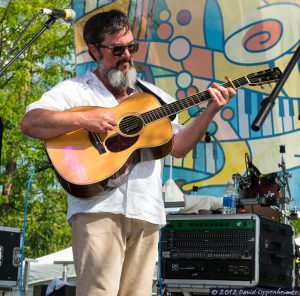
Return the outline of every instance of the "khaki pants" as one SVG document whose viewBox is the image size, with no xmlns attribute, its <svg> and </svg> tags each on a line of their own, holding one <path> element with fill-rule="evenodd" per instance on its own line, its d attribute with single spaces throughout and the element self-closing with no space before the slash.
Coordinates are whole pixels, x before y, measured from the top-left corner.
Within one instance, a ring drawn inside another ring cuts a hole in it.
<svg viewBox="0 0 300 296">
<path fill-rule="evenodd" d="M 152 280 L 157 256 L 158 242 L 159 237 L 158 226 L 141 220 L 127 218 L 121 214 L 101 213 L 81 213 L 74 216 L 72 222 L 72 244 L 76 273 L 76 296 L 150 296 L 152 293 Z"/>
</svg>

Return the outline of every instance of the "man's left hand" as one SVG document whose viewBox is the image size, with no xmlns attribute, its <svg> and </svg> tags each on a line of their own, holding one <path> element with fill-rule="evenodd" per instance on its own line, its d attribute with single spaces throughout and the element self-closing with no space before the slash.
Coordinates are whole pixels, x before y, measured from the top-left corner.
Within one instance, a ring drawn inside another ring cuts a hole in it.
<svg viewBox="0 0 300 296">
<path fill-rule="evenodd" d="M 230 99 L 236 95 L 236 91 L 232 88 L 231 87 L 227 88 L 224 87 L 214 82 L 210 88 L 208 88 L 208 91 L 211 96 L 212 100 L 208 102 L 207 109 L 213 112 L 214 113 L 216 113 L 226 105 L 230 100 Z"/>
</svg>

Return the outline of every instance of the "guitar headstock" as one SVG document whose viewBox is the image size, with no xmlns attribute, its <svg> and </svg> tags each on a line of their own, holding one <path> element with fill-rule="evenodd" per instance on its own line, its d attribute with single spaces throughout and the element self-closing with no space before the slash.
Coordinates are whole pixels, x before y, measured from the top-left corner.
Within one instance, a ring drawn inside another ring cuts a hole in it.
<svg viewBox="0 0 300 296">
<path fill-rule="evenodd" d="M 247 75 L 246 76 L 249 81 L 249 85 L 256 86 L 278 81 L 282 74 L 281 70 L 277 67 L 273 68 L 261 71 Z"/>
</svg>

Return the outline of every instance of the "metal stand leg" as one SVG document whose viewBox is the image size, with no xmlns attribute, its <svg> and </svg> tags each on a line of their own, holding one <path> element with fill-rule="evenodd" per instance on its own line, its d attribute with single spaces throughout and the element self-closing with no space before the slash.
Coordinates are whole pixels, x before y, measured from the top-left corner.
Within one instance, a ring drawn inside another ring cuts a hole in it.
<svg viewBox="0 0 300 296">
<path fill-rule="evenodd" d="M 283 155 L 285 152 L 285 146 L 281 144 L 280 149 L 280 153 L 282 153 L 281 163 L 278 165 L 282 170 L 282 174 L 280 180 L 282 184 L 281 189 L 281 196 L 280 201 L 279 208 L 282 214 L 280 222 L 284 224 L 290 224 L 289 217 L 289 213 L 288 204 L 292 201 L 288 180 L 291 176 L 286 170 L 285 160 L 284 159 Z"/>
</svg>

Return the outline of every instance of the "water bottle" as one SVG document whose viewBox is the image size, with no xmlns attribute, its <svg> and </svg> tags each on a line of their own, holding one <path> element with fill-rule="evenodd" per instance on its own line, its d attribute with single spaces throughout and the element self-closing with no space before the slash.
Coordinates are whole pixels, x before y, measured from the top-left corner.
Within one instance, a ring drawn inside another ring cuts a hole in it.
<svg viewBox="0 0 300 296">
<path fill-rule="evenodd" d="M 235 214 L 236 212 L 236 197 L 235 184 L 233 180 L 231 179 L 229 180 L 228 180 L 225 191 L 223 197 L 223 201 L 222 214 Z"/>
</svg>

